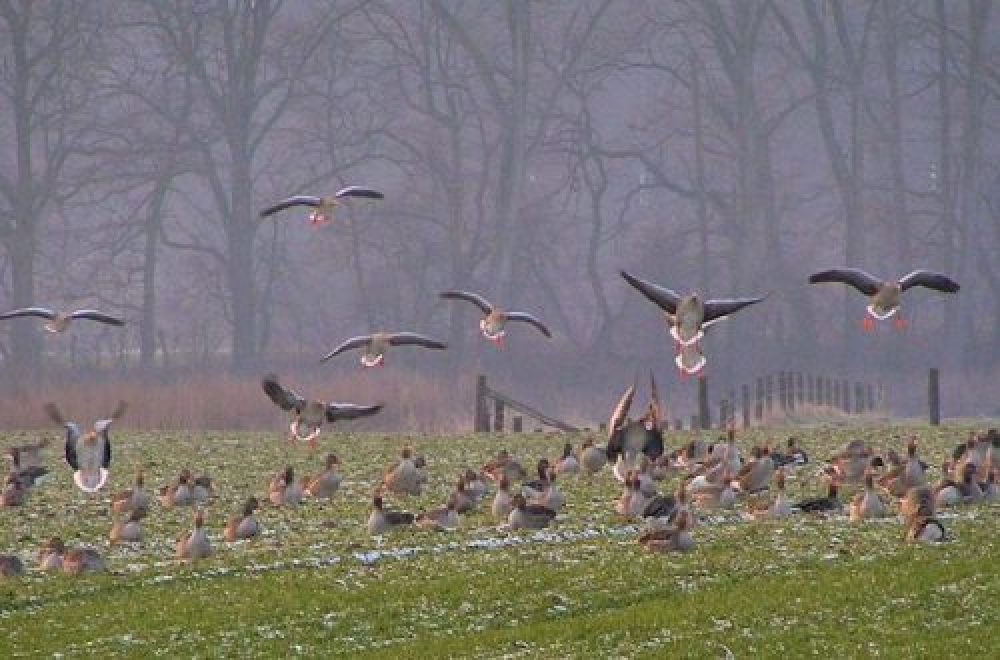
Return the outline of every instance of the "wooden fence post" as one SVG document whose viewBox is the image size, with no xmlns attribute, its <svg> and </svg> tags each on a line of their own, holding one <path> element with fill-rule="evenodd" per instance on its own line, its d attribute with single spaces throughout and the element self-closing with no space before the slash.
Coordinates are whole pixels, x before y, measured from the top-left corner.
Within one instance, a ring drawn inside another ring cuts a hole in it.
<svg viewBox="0 0 1000 660">
<path fill-rule="evenodd" d="M 523 418 L 520 416 L 513 416 L 511 422 L 512 420 L 512 431 L 515 433 L 519 433 L 523 432 Z"/>
<path fill-rule="evenodd" d="M 674 421 L 674 429 L 678 431 L 683 430 L 683 420 L 680 418 L 676 418 Z"/>
<path fill-rule="evenodd" d="M 809 404 L 816 405 L 815 384 L 814 378 L 812 374 L 808 374 L 806 383 L 807 387 L 807 400 Z"/>
<path fill-rule="evenodd" d="M 780 410 L 783 412 L 787 412 L 787 376 L 786 372 L 782 371 L 778 373 L 778 401 Z"/>
<path fill-rule="evenodd" d="M 864 403 L 865 405 L 864 387 L 862 383 L 856 381 L 854 391 L 854 412 L 857 414 L 861 414 L 865 412 Z"/>
<path fill-rule="evenodd" d="M 486 395 L 486 376 L 480 373 L 477 378 L 474 424 L 474 432 L 489 432 L 489 413 L 487 408 Z"/>
<path fill-rule="evenodd" d="M 750 399 L 750 388 L 748 384 L 743 384 L 741 387 L 742 411 L 743 425 L 744 429 L 750 428 L 751 424 Z"/>
<path fill-rule="evenodd" d="M 768 374 L 766 377 L 765 393 L 766 401 L 766 409 L 769 417 L 773 411 L 774 380 L 773 374 Z"/>
<path fill-rule="evenodd" d="M 928 394 L 929 416 L 929 424 L 936 426 L 940 424 L 940 403 L 939 380 L 939 368 L 930 368 L 928 379 Z"/>
<path fill-rule="evenodd" d="M 796 404 L 801 407 L 805 402 L 804 377 L 802 372 L 797 372 L 796 377 Z"/>
<path fill-rule="evenodd" d="M 759 377 L 756 379 L 755 396 L 755 418 L 759 423 L 763 417 L 764 404 L 763 402 L 764 394 L 764 382 L 763 378 Z"/>
<path fill-rule="evenodd" d="M 834 409 L 841 410 L 841 393 L 839 381 L 838 382 L 835 378 L 832 382 L 832 406 Z"/>
<path fill-rule="evenodd" d="M 698 378 L 698 412 L 701 429 L 711 429 L 711 416 L 709 406 L 707 382 L 707 378 L 703 375 Z"/>
<path fill-rule="evenodd" d="M 866 388 L 866 407 L 869 412 L 875 411 L 875 400 L 874 387 L 871 383 L 867 383 Z"/>
<path fill-rule="evenodd" d="M 499 399 L 494 399 L 494 431 L 500 432 L 504 430 L 504 402 Z"/>
<path fill-rule="evenodd" d="M 834 383 L 833 379 L 826 377 L 824 380 L 824 384 L 825 402 L 826 406 L 832 408 L 836 407 L 833 383 Z"/>
<path fill-rule="evenodd" d="M 695 414 L 690 416 L 690 424 L 691 422 L 690 429 L 695 430 L 700 427 L 700 420 L 699 415 Z"/>
<path fill-rule="evenodd" d="M 719 420 L 718 424 L 720 429 L 726 429 L 730 417 L 729 406 L 729 402 L 726 398 L 719 401 Z"/>
</svg>

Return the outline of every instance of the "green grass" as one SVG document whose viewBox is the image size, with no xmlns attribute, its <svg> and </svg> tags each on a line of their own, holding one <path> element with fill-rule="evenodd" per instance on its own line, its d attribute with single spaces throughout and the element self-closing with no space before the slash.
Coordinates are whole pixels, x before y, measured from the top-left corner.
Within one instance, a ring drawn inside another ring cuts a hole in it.
<svg viewBox="0 0 1000 660">
<path fill-rule="evenodd" d="M 822 519 L 800 516 L 781 522 L 745 522 L 737 513 L 715 516 L 694 531 L 699 546 L 688 555 L 652 556 L 636 545 L 637 527 L 614 517 L 612 503 L 621 490 L 608 471 L 593 483 L 563 479 L 569 505 L 552 531 L 516 533 L 497 528 L 486 512 L 466 516 L 458 532 L 404 531 L 382 539 L 369 539 L 363 526 L 373 486 L 404 444 L 411 444 L 430 458 L 431 481 L 427 494 L 389 505 L 414 510 L 442 504 L 460 467 L 475 467 L 502 445 L 526 462 L 557 453 L 565 435 L 439 437 L 326 435 L 323 442 L 341 456 L 346 482 L 333 503 L 308 502 L 298 509 L 265 509 L 259 516 L 266 533 L 257 540 L 229 545 L 221 540 L 221 527 L 248 494 L 265 495 L 268 476 L 289 462 L 302 474 L 317 470 L 323 454 L 286 446 L 275 434 L 116 433 L 113 491 L 128 485 L 137 462 L 147 463 L 147 487 L 163 485 L 183 466 L 216 478 L 219 496 L 207 509 L 216 555 L 191 567 L 173 560 L 173 540 L 190 525 L 191 509 L 163 510 L 157 503 L 145 525 L 147 540 L 140 548 L 107 548 L 108 496 L 91 501 L 74 489 L 55 445 L 49 450 L 54 476 L 34 490 L 26 507 L 0 510 L 0 551 L 19 553 L 30 569 L 25 578 L 0 582 L 0 657 L 39 656 L 306 656 L 605 657 L 722 657 L 728 648 L 735 656 L 908 657 L 991 655 L 996 649 L 1000 574 L 997 570 L 998 503 L 961 509 L 945 521 L 954 540 L 932 548 L 902 543 L 902 525 L 895 519 L 854 526 L 844 518 Z M 935 466 L 967 432 L 963 427 L 796 430 L 814 459 L 857 434 L 882 447 L 903 447 L 903 434 L 918 433 L 924 459 Z M 33 555 L 42 540 L 57 533 L 70 543 L 91 543 L 107 554 L 111 574 L 76 579 L 36 572 Z M 792 497 L 820 490 L 812 465 L 789 483 Z M 751 432 L 740 440 L 744 447 L 765 437 L 779 443 L 790 431 Z M 0 446 L 24 442 L 26 434 L 6 434 Z M 671 433 L 671 447 L 687 440 L 689 433 Z"/>
</svg>

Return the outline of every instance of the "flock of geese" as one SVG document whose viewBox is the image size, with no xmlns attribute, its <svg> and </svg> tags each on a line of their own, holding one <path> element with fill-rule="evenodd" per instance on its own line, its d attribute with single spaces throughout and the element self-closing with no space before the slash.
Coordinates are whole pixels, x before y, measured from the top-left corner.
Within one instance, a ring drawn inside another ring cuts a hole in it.
<svg viewBox="0 0 1000 660">
<path fill-rule="evenodd" d="M 995 496 L 1000 437 L 994 431 L 965 443 L 943 472 L 948 478 L 929 489 L 913 442 L 904 461 L 890 449 L 883 457 L 861 442 L 853 442 L 832 458 L 825 474 L 829 481 L 829 496 L 790 505 L 783 490 L 787 475 L 808 459 L 792 442 L 783 454 L 766 447 L 754 447 L 746 458 L 735 445 L 734 434 L 713 445 L 697 440 L 673 452 L 665 451 L 658 394 L 651 378 L 651 402 L 642 417 L 633 421 L 628 415 L 636 387 L 626 390 L 612 416 L 607 445 L 601 448 L 589 440 L 576 449 L 567 443 L 560 457 L 539 460 L 533 476 L 505 451 L 477 470 L 464 470 L 443 506 L 417 514 L 386 509 L 384 495 L 419 495 L 427 479 L 426 461 L 406 448 L 397 464 L 390 466 L 374 495 L 367 527 L 372 535 L 409 525 L 447 529 L 457 527 L 460 516 L 478 508 L 494 482 L 491 514 L 514 529 L 547 527 L 566 502 L 557 482 L 558 476 L 578 473 L 592 478 L 608 464 L 624 490 L 614 509 L 626 518 L 644 518 L 650 524 L 638 541 L 653 550 L 688 550 L 692 545 L 698 510 L 734 506 L 739 496 L 769 491 L 773 480 L 775 495 L 768 508 L 750 511 L 751 516 L 781 517 L 795 511 L 830 511 L 840 508 L 839 485 L 864 482 L 864 487 L 850 503 L 851 519 L 882 515 L 888 511 L 874 484 L 897 500 L 912 540 L 942 540 L 945 531 L 934 515 L 936 507 Z M 704 300 L 697 292 L 684 295 L 621 270 L 621 277 L 662 310 L 675 346 L 675 363 L 682 375 L 699 374 L 707 362 L 701 345 L 707 328 L 768 297 Z M 77 488 L 94 495 L 109 483 L 112 458 L 110 427 L 126 413 L 124 401 L 108 417 L 96 421 L 89 430 L 63 416 L 55 403 L 45 405 L 46 415 L 65 430 L 64 454 Z M 896 280 L 882 280 L 856 268 L 816 272 L 808 281 L 845 283 L 870 297 L 864 329 L 895 315 L 898 328 L 906 325 L 898 314 L 902 293 L 916 286 L 954 294 L 960 286 L 943 274 L 920 269 Z M 290 414 L 289 439 L 317 447 L 322 426 L 377 414 L 384 406 L 324 401 L 301 396 L 270 373 L 261 382 L 264 393 L 277 406 Z M 275 506 L 297 505 L 304 497 L 331 498 L 339 489 L 338 457 L 328 454 L 323 472 L 299 481 L 289 466 L 269 483 L 268 498 Z M 407 346 L 444 350 L 447 344 L 416 332 L 378 332 L 349 338 L 321 358 L 321 362 L 358 349 L 363 368 L 381 366 L 390 347 Z M 439 293 L 441 299 L 474 304 L 481 313 L 480 334 L 502 350 L 509 322 L 529 324 L 547 338 L 553 336 L 545 324 L 530 312 L 505 310 L 475 292 L 451 290 Z M 42 460 L 44 442 L 12 448 L 6 454 L 12 465 L 0 493 L 1 507 L 23 506 L 34 483 L 48 472 Z M 115 519 L 110 536 L 113 543 L 142 540 L 142 521 L 153 503 L 139 471 L 134 487 L 111 497 Z M 264 218 L 293 207 L 308 206 L 312 225 L 329 224 L 335 208 L 353 199 L 374 200 L 385 198 L 380 191 L 361 186 L 349 186 L 325 197 L 294 195 L 261 211 Z M 43 318 L 47 332 L 64 333 L 80 319 L 120 327 L 125 320 L 92 308 L 62 312 L 42 307 L 27 307 L 0 314 L 0 319 Z M 104 569 L 104 561 L 94 548 L 66 548 L 61 539 L 50 539 L 40 553 L 40 567 L 75 573 Z M 213 496 L 212 479 L 183 472 L 159 493 L 159 501 L 167 507 L 204 504 Z M 193 529 L 177 540 L 177 558 L 195 561 L 212 553 L 202 508 L 196 510 Z M 261 531 L 255 515 L 261 504 L 252 496 L 225 527 L 226 541 L 255 537 Z M 17 575 L 23 568 L 16 555 L 0 555 L 0 574 Z M 656 483 L 672 475 L 684 475 L 673 493 L 659 495 Z"/>
</svg>

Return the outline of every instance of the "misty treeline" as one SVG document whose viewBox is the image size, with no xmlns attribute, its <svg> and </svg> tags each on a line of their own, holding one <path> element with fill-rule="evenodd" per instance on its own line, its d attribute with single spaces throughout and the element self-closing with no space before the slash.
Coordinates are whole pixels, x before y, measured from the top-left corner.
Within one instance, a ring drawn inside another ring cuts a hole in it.
<svg viewBox="0 0 1000 660">
<path fill-rule="evenodd" d="M 450 342 L 445 354 L 398 351 L 389 358 L 447 383 L 481 370 L 547 403 L 578 388 L 602 401 L 648 365 L 671 380 L 672 351 L 660 313 L 619 278 L 621 267 L 678 290 L 724 297 L 771 293 L 767 301 L 712 329 L 706 341 L 709 379 L 723 389 L 775 369 L 802 369 L 921 389 L 923 369 L 939 365 L 953 384 L 969 377 L 989 391 L 955 395 L 984 403 L 996 398 L 1000 342 L 1000 11 L 989 0 L 769 1 L 584 0 L 571 2 L 416 0 L 123 0 L 119 2 L 0 0 L 0 300 L 3 306 L 95 307 L 127 318 L 126 329 L 80 323 L 66 336 L 47 337 L 32 320 L 6 321 L 0 331 L 4 377 L 25 379 L 44 370 L 150 373 L 213 367 L 255 376 L 275 366 L 343 376 L 358 368 L 355 355 L 318 368 L 316 359 L 345 337 L 377 329 L 420 331 Z M 902 309 L 912 326 L 901 333 L 886 323 L 872 337 L 859 331 L 866 300 L 843 286 L 806 284 L 811 271 L 847 264 L 890 278 L 923 266 L 951 274 L 964 288 L 954 297 L 921 290 L 908 295 Z M 525 328 L 513 329 L 503 354 L 477 336 L 475 309 L 437 299 L 437 291 L 458 287 L 476 290 L 505 305 L 534 311 L 554 330 L 552 342 Z M 383 189 L 385 201 L 338 208 L 333 226 L 313 228 L 300 208 L 262 221 L 259 209 L 290 194 L 328 194 L 349 183 Z"/>
</svg>

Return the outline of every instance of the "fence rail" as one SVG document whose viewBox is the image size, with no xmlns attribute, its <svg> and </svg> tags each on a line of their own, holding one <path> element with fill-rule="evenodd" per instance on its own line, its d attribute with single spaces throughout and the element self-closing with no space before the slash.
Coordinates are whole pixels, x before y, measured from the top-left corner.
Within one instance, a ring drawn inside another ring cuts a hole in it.
<svg viewBox="0 0 1000 660">
<path fill-rule="evenodd" d="M 505 409 L 510 408 L 536 420 L 546 426 L 569 432 L 575 432 L 581 430 L 574 426 L 540 412 L 536 409 L 490 387 L 484 374 L 480 374 L 477 379 L 474 425 L 474 432 L 487 432 L 491 430 L 490 419 L 489 401 L 493 400 L 493 431 L 503 431 L 505 424 Z M 519 433 L 523 428 L 523 418 L 514 416 L 512 420 L 512 430 Z"/>
</svg>

